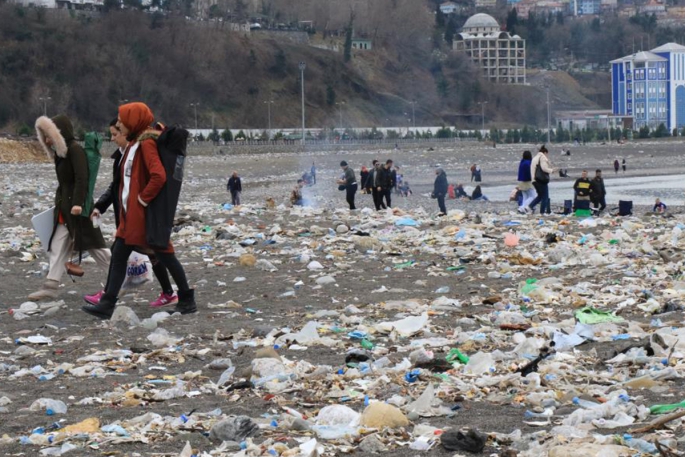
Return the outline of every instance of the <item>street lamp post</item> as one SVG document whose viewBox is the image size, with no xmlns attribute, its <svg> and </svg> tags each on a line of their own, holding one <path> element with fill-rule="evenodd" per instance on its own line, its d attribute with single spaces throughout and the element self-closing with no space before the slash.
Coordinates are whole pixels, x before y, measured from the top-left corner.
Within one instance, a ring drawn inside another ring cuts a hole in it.
<svg viewBox="0 0 685 457">
<path fill-rule="evenodd" d="M 39 99 L 43 104 L 43 112 L 44 116 L 47 116 L 47 103 L 50 99 L 51 101 L 51 97 L 40 97 Z"/>
<path fill-rule="evenodd" d="M 273 100 L 268 100 L 270 101 L 264 101 L 265 104 L 267 104 L 268 110 L 268 134 L 270 140 L 271 138 L 271 104 L 275 103 L 274 102 Z"/>
<path fill-rule="evenodd" d="M 416 130 L 415 115 L 415 107 L 417 102 L 415 101 L 411 101 L 412 109 L 412 123 L 414 130 Z"/>
<path fill-rule="evenodd" d="M 199 105 L 199 103 L 195 102 L 197 103 L 191 103 L 190 106 L 194 108 L 195 126 L 195 135 L 197 135 L 198 125 L 197 108 Z"/>
<path fill-rule="evenodd" d="M 306 62 L 300 62 L 298 66 L 301 73 L 301 98 L 302 120 L 302 145 L 306 144 L 305 133 L 305 106 L 304 83 L 304 71 L 306 67 Z"/>
<path fill-rule="evenodd" d="M 488 102 L 486 100 L 485 102 L 481 102 L 477 103 L 481 106 L 481 116 L 482 126 L 483 138 L 485 135 L 485 120 L 484 116 L 485 112 L 485 106 Z"/>
<path fill-rule="evenodd" d="M 339 127 L 341 130 L 341 136 L 342 134 L 343 127 L 342 118 L 342 105 L 346 104 L 345 103 L 344 101 L 342 102 L 336 102 L 336 106 L 337 105 L 340 107 L 338 108 L 339 114 Z"/>
<path fill-rule="evenodd" d="M 549 88 L 546 89 L 547 107 L 547 143 L 550 144 L 551 117 L 550 107 Z"/>
</svg>

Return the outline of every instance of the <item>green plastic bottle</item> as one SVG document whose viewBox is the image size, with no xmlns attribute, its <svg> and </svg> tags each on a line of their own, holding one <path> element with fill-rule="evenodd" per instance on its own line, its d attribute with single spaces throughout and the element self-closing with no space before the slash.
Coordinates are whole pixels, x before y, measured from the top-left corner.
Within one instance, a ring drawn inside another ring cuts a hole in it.
<svg viewBox="0 0 685 457">
<path fill-rule="evenodd" d="M 675 409 L 685 408 L 685 400 L 678 403 L 669 404 L 663 405 L 654 405 L 650 407 L 650 413 L 654 415 L 663 414 L 677 410 Z"/>
<path fill-rule="evenodd" d="M 469 361 L 469 357 L 460 352 L 458 349 L 451 349 L 449 353 L 446 355 L 446 359 L 448 363 L 453 363 L 457 361 L 463 364 L 467 364 Z"/>
<path fill-rule="evenodd" d="M 366 339 L 363 339 L 361 342 L 362 349 L 363 348 L 367 350 L 371 350 L 374 348 L 374 344 L 370 341 Z"/>
</svg>

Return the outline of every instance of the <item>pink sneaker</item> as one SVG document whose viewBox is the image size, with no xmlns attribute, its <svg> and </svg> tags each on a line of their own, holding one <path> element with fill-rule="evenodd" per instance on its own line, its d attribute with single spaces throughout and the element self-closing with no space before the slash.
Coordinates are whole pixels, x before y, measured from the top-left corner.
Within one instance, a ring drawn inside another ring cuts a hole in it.
<svg viewBox="0 0 685 457">
<path fill-rule="evenodd" d="M 174 305 L 178 303 L 178 297 L 176 293 L 168 294 L 162 292 L 159 296 L 155 301 L 150 302 L 150 307 L 157 308 L 169 305 Z"/>
<path fill-rule="evenodd" d="M 86 302 L 90 304 L 95 306 L 99 304 L 101 298 L 104 294 L 105 292 L 106 291 L 102 290 L 92 295 L 86 295 L 83 297 Z"/>
</svg>

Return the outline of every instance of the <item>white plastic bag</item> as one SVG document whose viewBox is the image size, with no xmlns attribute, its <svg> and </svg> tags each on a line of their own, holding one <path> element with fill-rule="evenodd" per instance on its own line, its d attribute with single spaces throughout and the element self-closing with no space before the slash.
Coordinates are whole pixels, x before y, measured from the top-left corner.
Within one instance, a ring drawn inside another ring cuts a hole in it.
<svg viewBox="0 0 685 457">
<path fill-rule="evenodd" d="M 152 265 L 148 257 L 148 256 L 134 252 L 129 257 L 126 272 L 126 277 L 122 286 L 122 290 L 135 288 L 152 281 L 153 279 Z"/>
</svg>

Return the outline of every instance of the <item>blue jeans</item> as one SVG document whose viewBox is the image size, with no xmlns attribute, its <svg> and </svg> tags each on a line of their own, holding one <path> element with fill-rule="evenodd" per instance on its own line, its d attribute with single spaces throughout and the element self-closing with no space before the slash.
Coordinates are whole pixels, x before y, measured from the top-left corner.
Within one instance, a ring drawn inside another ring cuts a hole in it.
<svg viewBox="0 0 685 457">
<path fill-rule="evenodd" d="M 530 203 L 529 207 L 533 210 L 538 203 L 542 204 L 540 205 L 540 214 L 549 213 L 551 212 L 550 204 L 549 195 L 548 183 L 542 184 L 535 181 L 533 184 L 537 193 L 537 195 L 534 200 Z"/>
</svg>

